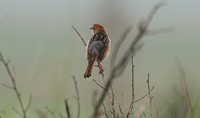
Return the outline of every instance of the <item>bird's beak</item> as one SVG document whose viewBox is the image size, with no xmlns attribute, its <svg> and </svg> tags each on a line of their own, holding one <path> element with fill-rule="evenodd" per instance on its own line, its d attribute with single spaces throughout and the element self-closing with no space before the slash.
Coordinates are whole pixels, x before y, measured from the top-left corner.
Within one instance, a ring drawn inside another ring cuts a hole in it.
<svg viewBox="0 0 200 118">
<path fill-rule="evenodd" d="M 91 29 L 93 29 L 93 27 L 88 28 Z"/>
</svg>

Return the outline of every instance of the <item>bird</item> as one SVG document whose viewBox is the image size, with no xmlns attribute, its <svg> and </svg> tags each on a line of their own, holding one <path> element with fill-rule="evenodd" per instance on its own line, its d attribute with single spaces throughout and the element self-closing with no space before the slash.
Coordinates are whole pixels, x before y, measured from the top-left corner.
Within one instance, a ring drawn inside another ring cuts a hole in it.
<svg viewBox="0 0 200 118">
<path fill-rule="evenodd" d="M 109 56 L 111 45 L 110 47 L 111 43 L 110 39 L 107 34 L 104 27 L 100 24 L 95 24 L 89 29 L 91 29 L 93 34 L 91 39 L 88 42 L 86 48 L 86 55 L 88 63 L 86 69 L 85 68 L 84 78 L 89 78 L 92 74 L 92 70 L 95 62 L 97 62 L 98 66 L 100 70 L 99 73 L 102 74 L 103 74 L 104 70 L 102 65 L 101 62 L 106 58 Z"/>
</svg>

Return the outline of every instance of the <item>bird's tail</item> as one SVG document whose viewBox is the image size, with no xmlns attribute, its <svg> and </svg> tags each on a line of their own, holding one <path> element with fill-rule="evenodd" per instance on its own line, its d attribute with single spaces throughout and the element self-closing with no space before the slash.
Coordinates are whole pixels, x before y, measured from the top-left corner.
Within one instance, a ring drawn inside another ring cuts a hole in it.
<svg viewBox="0 0 200 118">
<path fill-rule="evenodd" d="M 93 64 L 94 64 L 94 60 L 90 61 L 89 60 L 87 67 L 85 71 L 84 78 L 89 78 L 91 76 L 92 72 Z"/>
</svg>

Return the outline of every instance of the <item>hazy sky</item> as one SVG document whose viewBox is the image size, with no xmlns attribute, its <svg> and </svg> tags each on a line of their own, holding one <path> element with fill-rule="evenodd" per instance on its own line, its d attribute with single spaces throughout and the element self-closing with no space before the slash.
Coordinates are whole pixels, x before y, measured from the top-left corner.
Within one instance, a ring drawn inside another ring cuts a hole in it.
<svg viewBox="0 0 200 118">
<path fill-rule="evenodd" d="M 144 19 L 151 9 L 159 0 L 73 0 L 0 0 L 0 48 L 6 58 L 11 59 L 11 66 L 15 65 L 16 75 L 22 90 L 25 87 L 24 93 L 31 93 L 38 98 L 46 96 L 53 96 L 55 92 L 64 97 L 66 92 L 71 89 L 70 80 L 72 75 L 76 75 L 83 87 L 88 85 L 88 81 L 82 80 L 85 67 L 87 62 L 85 56 L 85 48 L 78 36 L 71 27 L 73 24 L 80 32 L 86 41 L 91 37 L 91 32 L 88 28 L 94 23 L 100 23 L 105 26 L 111 40 L 113 47 L 123 31 L 127 26 L 132 25 L 136 27 L 140 19 Z M 171 89 L 171 83 L 177 81 L 178 73 L 176 67 L 175 58 L 179 58 L 185 68 L 188 79 L 194 86 L 198 86 L 200 73 L 200 51 L 200 12 L 200 0 L 166 0 L 167 5 L 159 10 L 150 26 L 150 29 L 163 28 L 173 28 L 173 32 L 169 33 L 152 36 L 146 36 L 142 42 L 146 45 L 142 49 L 136 56 L 134 61 L 136 69 L 139 85 L 146 81 L 146 74 L 150 73 L 153 82 L 159 89 L 158 93 L 162 93 Z M 7 76 L 1 64 L 0 70 L 1 83 L 5 83 L 10 82 L 5 79 Z M 122 49 L 121 54 L 126 49 L 135 33 L 135 29 L 129 36 Z M 122 77 L 127 78 L 129 73 L 130 67 L 128 67 L 126 72 Z M 109 58 L 104 64 L 109 71 Z M 98 77 L 98 71 L 94 70 L 93 78 Z M 119 83 L 126 86 L 128 80 Z M 0 89 L 1 94 L 6 94 L 4 89 Z M 198 88 L 192 89 L 197 95 Z M 85 88 L 84 91 L 89 91 L 91 88 Z M 138 89 L 142 88 L 143 86 L 138 87 Z"/>
</svg>

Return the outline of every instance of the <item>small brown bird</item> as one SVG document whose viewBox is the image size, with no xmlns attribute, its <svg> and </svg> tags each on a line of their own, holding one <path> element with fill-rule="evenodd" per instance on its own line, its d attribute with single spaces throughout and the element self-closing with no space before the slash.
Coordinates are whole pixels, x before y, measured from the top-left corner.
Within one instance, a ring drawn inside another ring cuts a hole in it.
<svg viewBox="0 0 200 118">
<path fill-rule="evenodd" d="M 90 77 L 92 73 L 92 69 L 95 61 L 97 61 L 99 69 L 100 69 L 99 73 L 102 74 L 103 74 L 103 66 L 101 65 L 101 61 L 109 55 L 110 47 L 111 42 L 110 41 L 109 37 L 107 35 L 105 30 L 103 26 L 99 24 L 94 24 L 90 29 L 92 30 L 93 34 L 92 38 L 89 41 L 87 45 L 86 51 L 87 55 L 88 64 L 86 69 L 85 71 L 84 78 L 88 78 Z"/>
</svg>

